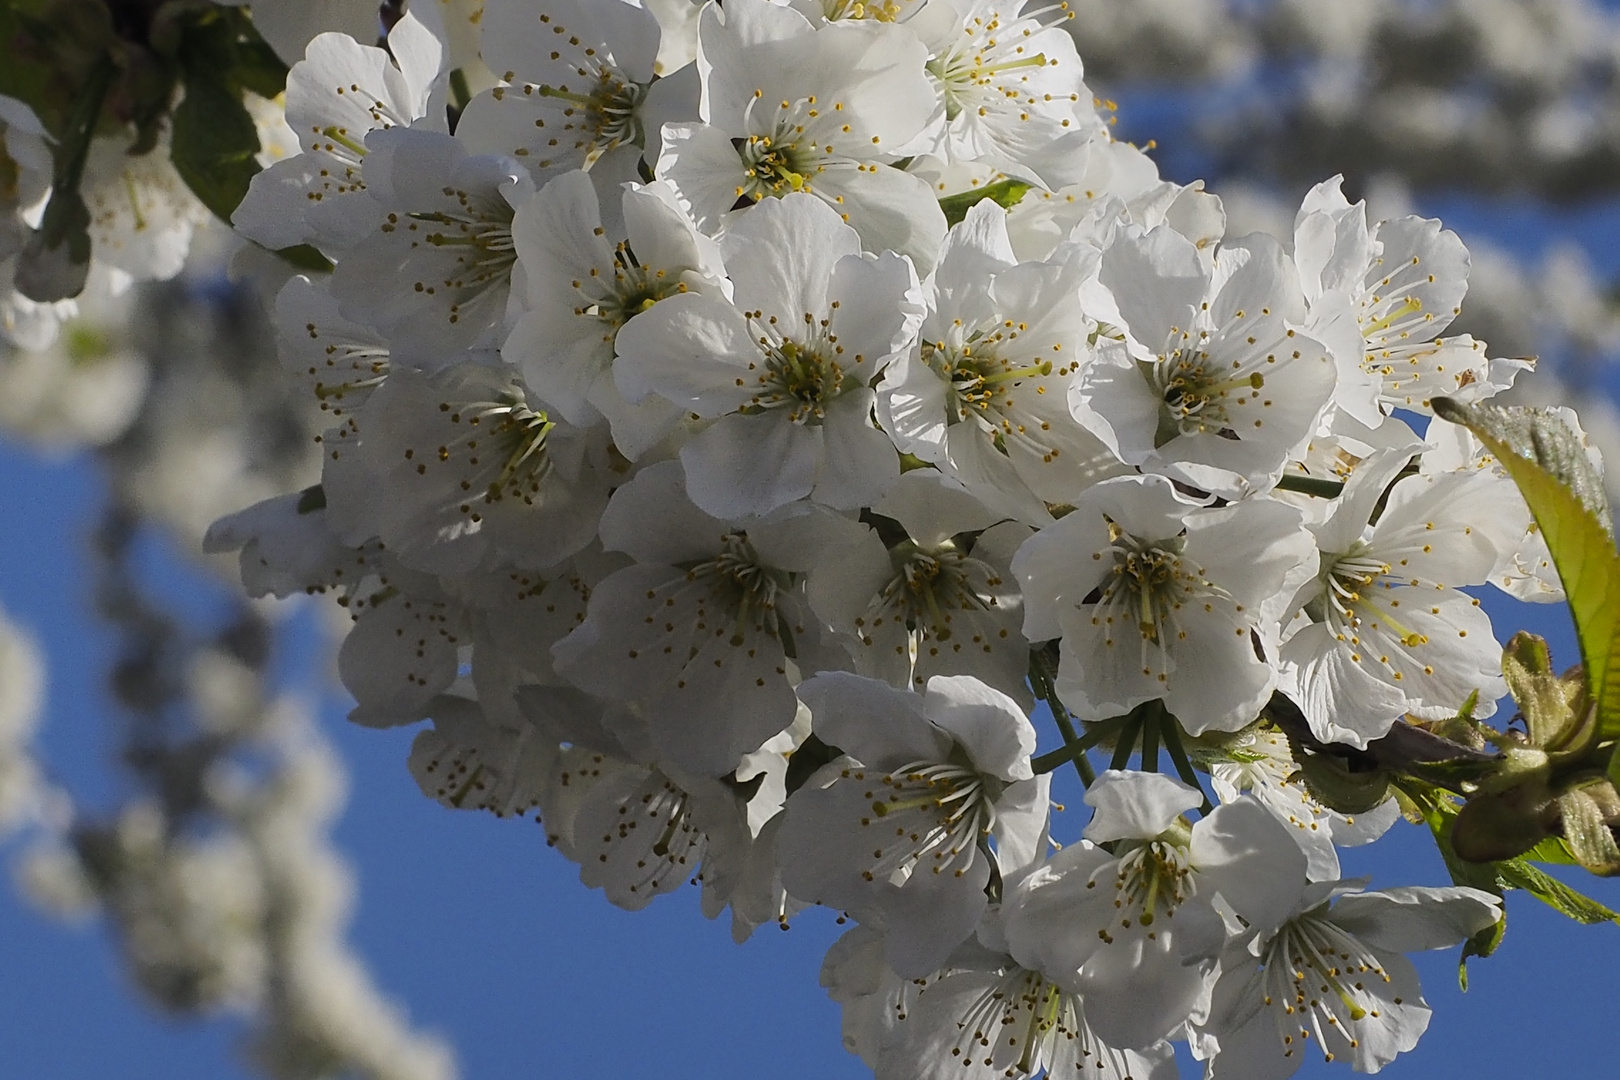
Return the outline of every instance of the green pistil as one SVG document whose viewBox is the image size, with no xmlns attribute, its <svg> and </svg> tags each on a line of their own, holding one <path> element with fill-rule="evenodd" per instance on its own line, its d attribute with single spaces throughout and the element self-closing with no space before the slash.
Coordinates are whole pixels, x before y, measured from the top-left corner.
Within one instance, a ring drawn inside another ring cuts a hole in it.
<svg viewBox="0 0 1620 1080">
<path fill-rule="evenodd" d="M 1415 314 L 1422 310 L 1422 301 L 1415 297 L 1408 297 L 1403 304 L 1391 309 L 1382 317 L 1367 324 L 1363 328 L 1363 333 L 1368 336 L 1385 331 L 1391 327 L 1394 323 L 1408 315 Z"/>
<path fill-rule="evenodd" d="M 1228 432 L 1231 428 L 1224 408 L 1226 396 L 1235 391 L 1258 392 L 1265 384 L 1264 375 L 1259 372 L 1229 378 L 1221 376 L 1205 367 L 1208 357 L 1202 353 L 1177 352 L 1156 363 L 1144 363 L 1141 368 L 1144 377 L 1163 403 L 1155 436 L 1155 447 L 1160 448 L 1181 435 Z"/>
<path fill-rule="evenodd" d="M 1015 368 L 999 358 L 987 343 L 971 341 L 958 347 L 951 347 L 942 343 L 923 343 L 922 360 L 949 384 L 948 424 L 962 422 L 974 411 L 983 416 L 995 406 L 1010 384 L 1026 379 L 1051 375 L 1052 362 L 1044 361 Z"/>
<path fill-rule="evenodd" d="M 347 129 L 341 129 L 335 126 L 327 126 L 320 131 L 323 136 L 339 144 L 359 156 L 366 156 L 367 150 L 363 144 L 347 136 Z"/>
<path fill-rule="evenodd" d="M 738 197 L 756 200 L 769 196 L 778 196 L 810 189 L 810 177 L 815 169 L 793 142 L 770 135 L 751 135 L 732 140 L 741 159 L 746 180 L 737 190 Z"/>
</svg>

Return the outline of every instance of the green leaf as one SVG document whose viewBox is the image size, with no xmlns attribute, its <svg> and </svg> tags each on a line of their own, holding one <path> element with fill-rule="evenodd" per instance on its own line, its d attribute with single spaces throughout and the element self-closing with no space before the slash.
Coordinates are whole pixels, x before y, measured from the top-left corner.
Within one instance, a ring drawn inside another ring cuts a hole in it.
<svg viewBox="0 0 1620 1080">
<path fill-rule="evenodd" d="M 1609 815 L 1605 813 L 1606 805 L 1612 808 L 1615 792 L 1605 779 L 1592 784 L 1577 787 L 1563 793 L 1558 800 L 1564 837 L 1569 850 L 1583 867 L 1595 874 L 1610 876 L 1620 873 L 1620 851 L 1608 823 Z"/>
<path fill-rule="evenodd" d="M 171 147 L 172 162 L 189 187 L 210 210 L 227 222 L 247 191 L 252 177 L 261 169 L 255 157 L 259 149 L 257 130 L 241 99 L 216 81 L 190 78 L 186 85 L 186 96 L 174 112 Z"/>
<path fill-rule="evenodd" d="M 1554 909 L 1579 923 L 1590 925 L 1605 922 L 1620 922 L 1620 914 L 1559 881 L 1522 858 L 1517 858 L 1497 864 L 1498 877 L 1506 887 L 1524 890 Z"/>
<path fill-rule="evenodd" d="M 1571 852 L 1563 837 L 1551 836 L 1526 853 L 1523 858 L 1528 861 L 1553 865 L 1578 865 L 1578 861 Z"/>
<path fill-rule="evenodd" d="M 953 226 L 964 220 L 969 210 L 979 202 L 990 199 L 1004 208 L 1010 208 L 1021 200 L 1032 185 L 1021 181 L 1008 179 L 973 190 L 940 198 L 939 203 L 948 223 Z"/>
<path fill-rule="evenodd" d="M 1576 629 L 1591 698 L 1597 702 L 1597 739 L 1620 738 L 1620 553 L 1616 552 L 1604 489 L 1574 431 L 1552 411 L 1484 405 L 1463 406 L 1443 397 L 1432 402 L 1437 416 L 1469 427 L 1506 469 L 1522 493 L 1544 537 L 1562 581 Z M 1620 756 L 1611 757 L 1610 777 L 1620 777 Z"/>
<path fill-rule="evenodd" d="M 268 45 L 259 40 L 239 42 L 236 48 L 237 62 L 231 73 L 236 82 L 241 86 L 265 98 L 274 98 L 285 90 L 288 68 Z"/>
</svg>

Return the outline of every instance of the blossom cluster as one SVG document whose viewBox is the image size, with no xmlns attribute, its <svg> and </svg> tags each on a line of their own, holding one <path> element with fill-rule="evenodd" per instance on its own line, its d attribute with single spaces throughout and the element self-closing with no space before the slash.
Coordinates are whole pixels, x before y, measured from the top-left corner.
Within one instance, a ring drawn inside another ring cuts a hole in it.
<svg viewBox="0 0 1620 1080">
<path fill-rule="evenodd" d="M 1185 1041 L 1212 1077 L 1286 1077 L 1311 1053 L 1373 1072 L 1415 1045 L 1429 1018 L 1407 952 L 1459 943 L 1500 920 L 1499 898 L 1469 887 L 1370 890 L 1341 876 L 1337 847 L 1375 840 L 1398 816 L 1393 799 L 1352 815 L 1325 805 L 1300 776 L 1300 736 L 1271 722 L 1285 702 L 1317 744 L 1366 749 L 1403 721 L 1490 715 L 1504 691 L 1500 644 L 1470 587 L 1490 585 L 1531 601 L 1562 597 L 1547 551 L 1512 483 L 1472 434 L 1432 417 L 1432 398 L 1490 398 L 1528 366 L 1447 331 L 1467 289 L 1468 253 L 1455 235 L 1418 216 L 1375 222 L 1330 179 L 1306 195 L 1289 246 L 1263 235 L 1229 237 L 1217 196 L 1163 180 L 1141 150 L 1112 138 L 1057 5 L 1006 0 L 728 0 L 699 7 L 609 0 L 487 0 L 475 54 L 406 15 L 381 49 L 322 33 L 289 75 L 285 112 L 300 149 L 257 175 L 233 223 L 266 248 L 315 247 L 336 269 L 289 280 L 274 302 L 283 362 L 326 419 L 321 484 L 257 504 L 210 529 L 212 550 L 238 550 L 250 594 L 334 593 L 355 619 L 338 659 L 358 723 L 383 728 L 431 719 L 408 762 L 424 791 L 448 806 L 537 816 L 586 884 L 631 910 L 691 881 L 738 936 L 818 904 L 856 922 L 828 955 L 822 979 L 843 1008 L 845 1043 L 883 1077 L 1174 1074 L 1171 1042 Z M 1084 835 L 1053 838 L 1049 771 L 1095 744 L 1113 747 L 1112 767 L 1089 780 Z M 1067 748 L 1037 756 L 1036 696 L 1050 706 Z"/>
</svg>

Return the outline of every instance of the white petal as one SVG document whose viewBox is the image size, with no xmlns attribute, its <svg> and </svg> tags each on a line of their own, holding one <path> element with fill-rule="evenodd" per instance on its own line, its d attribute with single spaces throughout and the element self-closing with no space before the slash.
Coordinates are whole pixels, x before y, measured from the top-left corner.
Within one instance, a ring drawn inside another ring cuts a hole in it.
<svg viewBox="0 0 1620 1080">
<path fill-rule="evenodd" d="M 1183 813 L 1200 805 L 1204 798 L 1198 790 L 1178 780 L 1161 774 L 1109 769 L 1103 772 L 1086 790 L 1085 802 L 1097 811 L 1083 831 L 1085 838 L 1097 844 L 1118 839 L 1151 839 L 1160 835 Z"/>
</svg>

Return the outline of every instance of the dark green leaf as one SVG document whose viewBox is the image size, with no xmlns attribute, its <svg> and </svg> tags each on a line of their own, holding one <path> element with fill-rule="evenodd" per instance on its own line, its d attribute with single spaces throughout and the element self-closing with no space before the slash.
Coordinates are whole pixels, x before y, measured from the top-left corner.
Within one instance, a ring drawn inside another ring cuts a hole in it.
<svg viewBox="0 0 1620 1080">
<path fill-rule="evenodd" d="M 227 222 L 247 191 L 251 178 L 261 169 L 254 157 L 260 148 L 256 129 L 239 96 L 210 80 L 192 80 L 187 82 L 185 98 L 174 112 L 171 151 L 176 170 L 204 205 Z"/>
<path fill-rule="evenodd" d="M 1277 485 L 1278 490 L 1292 491 L 1315 497 L 1332 499 L 1337 497 L 1343 492 L 1344 482 L 1286 472 L 1280 479 Z"/>
<path fill-rule="evenodd" d="M 274 98 L 285 90 L 288 68 L 268 45 L 259 40 L 239 42 L 236 48 L 237 62 L 232 71 L 232 76 L 240 86 L 266 98 Z"/>
</svg>

